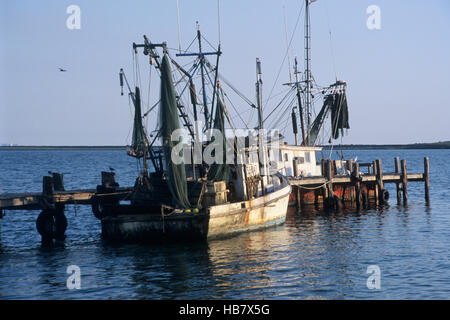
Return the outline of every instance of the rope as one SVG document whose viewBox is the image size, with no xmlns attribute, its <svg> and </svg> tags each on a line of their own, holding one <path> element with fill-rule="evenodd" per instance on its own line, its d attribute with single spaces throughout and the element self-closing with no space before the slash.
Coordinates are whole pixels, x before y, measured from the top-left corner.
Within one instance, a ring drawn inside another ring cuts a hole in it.
<svg viewBox="0 0 450 320">
<path fill-rule="evenodd" d="M 317 187 L 309 187 L 301 186 L 299 185 L 298 187 L 303 189 L 310 190 L 314 190 L 322 188 L 328 184 L 332 182 L 330 181 L 328 181 L 326 182 L 321 185 Z"/>
</svg>

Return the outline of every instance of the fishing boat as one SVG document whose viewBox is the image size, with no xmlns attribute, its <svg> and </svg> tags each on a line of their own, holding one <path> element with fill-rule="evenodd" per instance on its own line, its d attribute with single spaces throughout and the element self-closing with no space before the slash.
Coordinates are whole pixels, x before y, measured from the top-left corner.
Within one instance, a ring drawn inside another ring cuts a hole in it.
<svg viewBox="0 0 450 320">
<path fill-rule="evenodd" d="M 279 171 L 293 180 L 323 175 L 321 160 L 316 160 L 316 154 L 322 151 L 322 158 L 330 159 L 333 155 L 332 153 L 334 141 L 341 139 L 349 128 L 349 114 L 346 95 L 347 81 L 336 79 L 332 84 L 323 86 L 318 84 L 312 74 L 311 63 L 311 30 L 310 7 L 314 1 L 304 0 L 304 19 L 305 23 L 304 28 L 304 70 L 300 72 L 297 58 L 295 58 L 293 66 L 293 75 L 289 70 L 289 82 L 283 84 L 289 88 L 268 116 L 276 117 L 278 112 L 280 118 L 285 119 L 291 116 L 292 129 L 295 140 L 294 146 L 283 143 L 280 147 Z M 342 158 L 336 162 L 336 172 L 345 174 L 345 162 Z M 326 143 L 330 144 L 329 152 L 325 155 L 322 147 Z M 314 105 L 322 102 L 322 107 L 316 113 Z M 289 54 L 289 44 L 285 53 Z M 329 120 L 329 125 L 325 125 Z"/>
<path fill-rule="evenodd" d="M 134 118 L 132 142 L 127 149 L 128 155 L 136 158 L 141 169 L 129 197 L 120 201 L 114 195 L 115 183 L 99 186 L 92 202 L 94 215 L 101 220 L 102 234 L 105 239 L 126 241 L 161 240 L 212 239 L 281 224 L 285 221 L 291 187 L 287 178 L 280 173 L 269 170 L 267 158 L 272 151 L 263 143 L 267 139 L 278 140 L 263 133 L 261 95 L 256 99 L 260 125 L 245 138 L 229 137 L 225 133 L 225 120 L 231 123 L 223 89 L 219 80 L 218 64 L 221 53 L 220 46 L 213 52 L 202 52 L 202 35 L 198 27 L 196 37 L 199 47 L 198 52 L 178 52 L 175 57 L 195 57 L 192 65 L 188 68 L 175 60 L 169 52 L 166 43 L 152 43 L 145 35 L 143 44 L 133 44 L 133 51 L 136 56 L 141 49 L 149 59 L 150 68 L 155 68 L 160 76 L 160 100 L 142 115 L 143 105 L 139 85 L 133 91 L 122 68 L 120 72 L 120 83 L 123 91 L 125 84 L 134 107 Z M 157 127 L 150 136 L 143 124 L 143 118 L 153 111 L 159 106 Z M 187 110 L 186 94 L 192 108 L 193 125 Z M 200 84 L 202 101 L 198 102 L 195 81 Z M 207 97 L 206 82 L 212 83 L 212 97 Z M 206 58 L 212 55 L 216 55 L 216 65 L 211 64 Z M 202 111 L 204 123 L 200 123 L 197 111 Z M 257 60 L 257 78 L 260 77 L 260 64 Z M 215 161 L 205 161 L 209 154 Z M 258 78 L 256 90 L 262 81 Z M 175 72 L 181 75 L 175 79 Z M 181 131 L 179 137 L 173 136 Z"/>
</svg>

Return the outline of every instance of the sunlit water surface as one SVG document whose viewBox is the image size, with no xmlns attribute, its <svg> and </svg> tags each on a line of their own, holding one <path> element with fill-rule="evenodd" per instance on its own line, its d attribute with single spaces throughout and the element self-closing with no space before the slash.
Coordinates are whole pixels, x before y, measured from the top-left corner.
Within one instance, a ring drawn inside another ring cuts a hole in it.
<svg viewBox="0 0 450 320">
<path fill-rule="evenodd" d="M 107 244 L 102 241 L 100 223 L 93 215 L 89 206 L 67 206 L 66 213 L 69 225 L 64 247 L 48 249 L 41 247 L 40 237 L 35 228 L 38 211 L 7 211 L 1 222 L 0 259 L 0 299 L 7 299 L 444 299 L 450 298 L 450 264 L 449 260 L 450 226 L 450 150 L 368 150 L 362 151 L 344 151 L 345 158 L 358 156 L 358 161 L 365 162 L 382 158 L 384 172 L 393 171 L 395 155 L 407 160 L 408 172 L 423 172 L 423 156 L 429 156 L 431 165 L 431 206 L 427 207 L 424 201 L 423 183 L 409 183 L 409 204 L 405 207 L 396 205 L 393 186 L 387 186 L 391 194 L 390 204 L 379 210 L 372 209 L 360 212 L 327 213 L 310 211 L 301 213 L 289 211 L 285 224 L 270 229 L 242 234 L 229 239 L 213 241 L 204 244 L 190 243 L 164 245 L 136 244 Z M 94 188 L 100 181 L 100 171 L 115 168 L 120 186 L 132 186 L 138 170 L 135 161 L 126 156 L 123 151 L 0 151 L 0 193 L 41 191 L 42 178 L 49 170 L 64 173 L 65 189 Z M 78 265 L 81 271 L 81 290 L 69 290 L 66 285 L 68 265 Z M 378 265 L 381 271 L 381 289 L 367 289 L 367 267 L 371 265 Z"/>
</svg>

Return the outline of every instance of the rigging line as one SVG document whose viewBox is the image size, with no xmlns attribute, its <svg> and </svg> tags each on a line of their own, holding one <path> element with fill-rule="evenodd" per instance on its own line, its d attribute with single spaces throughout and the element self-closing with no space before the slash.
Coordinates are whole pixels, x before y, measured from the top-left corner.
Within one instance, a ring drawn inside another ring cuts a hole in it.
<svg viewBox="0 0 450 320">
<path fill-rule="evenodd" d="M 283 3 L 283 8 L 284 24 L 286 41 L 287 53 L 288 64 L 289 82 L 292 83 L 291 65 L 290 60 L 289 44 L 288 39 L 287 20 L 285 10 L 285 6 Z"/>
<path fill-rule="evenodd" d="M 231 118 L 230 117 L 230 113 L 227 105 L 225 99 L 224 93 L 222 89 L 220 88 L 219 87 L 220 95 L 222 97 L 220 97 L 223 104 L 224 109 L 224 113 L 233 132 L 235 135 L 235 131 L 234 124 Z M 218 98 L 219 100 L 219 97 Z"/>
<path fill-rule="evenodd" d="M 290 119 L 291 114 L 292 113 L 288 111 L 291 110 L 293 105 L 297 102 L 296 97 L 293 97 L 289 103 L 287 104 L 285 109 L 280 114 L 278 117 L 278 119 L 274 122 L 274 126 L 278 125 L 286 116 L 286 119 Z"/>
<path fill-rule="evenodd" d="M 283 134 L 287 128 L 287 122 L 291 119 L 290 114 L 291 113 L 287 111 L 291 109 L 292 109 L 292 105 L 294 104 L 295 99 L 293 99 L 291 103 L 287 106 L 286 111 L 281 116 L 278 121 L 274 124 L 273 128 L 274 128 L 280 125 L 280 123 L 284 121 L 284 125 L 282 126 Z"/>
<path fill-rule="evenodd" d="M 300 19 L 304 6 L 304 4 L 306 3 L 302 2 L 302 6 L 299 12 L 291 38 L 288 45 L 288 49 L 291 45 L 297 28 L 299 23 Z M 281 64 L 277 75 L 272 88 L 269 95 L 269 100 L 277 83 L 279 77 L 281 73 L 282 68 L 286 59 L 288 53 L 287 49 L 283 59 L 283 60 Z"/>
<path fill-rule="evenodd" d="M 201 34 L 201 38 L 206 41 L 208 45 L 213 49 L 211 50 L 218 50 L 202 35 Z"/>
<path fill-rule="evenodd" d="M 235 119 L 239 117 L 240 116 L 244 116 L 246 113 L 251 112 L 254 110 L 252 109 L 248 109 L 242 112 L 236 113 L 237 114 L 231 117 L 230 115 L 230 119 L 234 120 Z M 248 122 L 250 123 L 251 121 L 249 120 Z"/>
<path fill-rule="evenodd" d="M 197 35 L 191 42 L 187 48 L 188 49 L 184 50 L 184 53 L 187 53 L 190 48 L 195 41 L 197 40 Z"/>
<path fill-rule="evenodd" d="M 280 114 L 278 118 L 273 120 L 271 123 L 272 124 L 268 127 L 272 127 L 272 128 L 279 124 L 279 122 L 281 122 L 284 117 L 288 117 L 290 116 L 290 112 L 288 112 L 289 108 L 290 110 L 291 108 L 294 103 L 294 102 L 296 99 L 297 98 L 293 97 L 290 103 L 288 103 L 286 108 Z"/>
<path fill-rule="evenodd" d="M 285 100 L 290 95 L 294 92 L 294 87 L 291 87 L 289 91 L 282 99 L 278 104 L 266 117 L 263 121 L 263 123 L 279 108 Z"/>
<path fill-rule="evenodd" d="M 286 102 L 285 102 L 281 105 L 282 107 L 276 115 L 276 117 L 274 117 L 268 125 L 268 127 L 274 127 L 285 115 L 286 117 L 286 111 L 287 113 L 288 109 L 292 104 L 292 100 L 296 98 L 295 97 L 293 98 L 292 98 L 290 102 L 286 99 Z M 286 107 L 287 105 L 287 109 Z"/>
<path fill-rule="evenodd" d="M 242 93 L 236 88 L 219 72 L 218 73 L 218 77 L 229 87 L 243 100 L 252 107 L 255 108 L 256 108 L 255 104 Z M 208 68 L 213 72 L 214 72 L 214 69 L 208 60 L 205 57 L 205 63 Z"/>
<path fill-rule="evenodd" d="M 243 119 L 240 114 L 237 110 L 236 108 L 229 97 L 228 96 L 224 90 L 221 90 L 222 94 L 223 93 L 226 98 L 230 103 L 232 107 L 235 111 L 246 128 L 247 130 L 248 128 L 248 127 L 246 123 Z"/>
<path fill-rule="evenodd" d="M 290 117 L 288 116 L 285 121 L 283 126 L 282 133 L 284 136 L 285 134 L 285 133 L 288 127 L 288 122 L 290 119 Z"/>
<path fill-rule="evenodd" d="M 274 95 L 270 98 L 271 100 L 279 96 L 284 93 L 286 93 L 291 89 L 290 85 L 287 89 L 281 91 Z M 265 104 L 269 102 L 269 100 L 267 99 L 263 101 L 264 103 Z"/>
<path fill-rule="evenodd" d="M 249 119 L 249 123 L 251 123 L 254 115 L 256 113 L 254 108 L 250 108 L 252 109 L 248 109 L 251 111 Z"/>
</svg>

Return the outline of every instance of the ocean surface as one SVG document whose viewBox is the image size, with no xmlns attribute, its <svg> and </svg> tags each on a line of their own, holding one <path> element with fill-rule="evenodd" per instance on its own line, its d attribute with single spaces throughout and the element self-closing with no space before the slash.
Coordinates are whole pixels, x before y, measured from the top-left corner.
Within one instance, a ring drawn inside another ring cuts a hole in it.
<svg viewBox="0 0 450 320">
<path fill-rule="evenodd" d="M 357 156 L 360 163 L 382 158 L 384 172 L 394 172 L 394 156 L 407 160 L 408 172 L 423 172 L 423 156 L 430 156 L 431 178 L 431 206 L 425 205 L 422 182 L 408 184 L 409 200 L 408 206 L 396 205 L 394 185 L 386 185 L 392 196 L 387 206 L 358 212 L 347 211 L 334 213 L 308 211 L 301 213 L 289 210 L 285 224 L 265 230 L 242 234 L 232 238 L 204 243 L 188 243 L 160 245 L 142 244 L 108 244 L 101 240 L 101 224 L 93 215 L 89 206 L 66 206 L 68 225 L 64 247 L 41 248 L 40 237 L 34 225 L 40 211 L 8 211 L 1 221 L 0 260 L 0 299 L 450 299 L 450 150 L 352 150 L 343 152 L 346 159 Z M 138 172 L 136 162 L 122 151 L 94 150 L 49 151 L 0 151 L 0 193 L 41 191 L 43 175 L 50 171 L 64 173 L 65 189 L 94 188 L 101 180 L 100 172 L 115 168 L 117 179 L 121 186 L 131 186 Z M 80 271 L 80 289 L 67 288 L 68 266 L 77 265 Z M 368 289 L 368 267 L 375 265 L 380 269 L 379 289 Z"/>
</svg>

